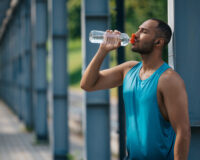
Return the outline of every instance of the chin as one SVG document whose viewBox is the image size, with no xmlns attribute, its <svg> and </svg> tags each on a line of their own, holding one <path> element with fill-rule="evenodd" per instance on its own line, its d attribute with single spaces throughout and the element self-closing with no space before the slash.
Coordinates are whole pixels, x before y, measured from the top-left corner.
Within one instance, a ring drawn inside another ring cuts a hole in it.
<svg viewBox="0 0 200 160">
<path fill-rule="evenodd" d="M 137 49 L 139 48 L 135 48 L 134 44 L 131 49 L 131 51 L 136 52 L 140 51 Z"/>
</svg>

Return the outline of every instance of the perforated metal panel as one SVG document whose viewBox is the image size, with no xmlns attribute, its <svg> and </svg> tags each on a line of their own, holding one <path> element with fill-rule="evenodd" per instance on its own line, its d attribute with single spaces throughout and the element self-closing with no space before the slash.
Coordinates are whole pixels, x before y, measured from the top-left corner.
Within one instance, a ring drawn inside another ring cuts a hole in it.
<svg viewBox="0 0 200 160">
<path fill-rule="evenodd" d="M 199 67 L 200 51 L 200 23 L 199 19 L 200 11 L 200 0 L 168 0 L 168 20 L 174 32 L 173 38 L 171 43 L 169 46 L 169 64 L 171 64 L 180 75 L 183 79 L 185 83 L 188 95 L 189 105 L 189 112 L 191 125 L 192 129 L 192 133 L 189 158 L 191 160 L 198 160 L 200 156 L 199 152 L 200 144 L 200 134 L 199 136 L 200 130 L 200 98 L 199 94 L 200 86 L 200 71 Z"/>
</svg>

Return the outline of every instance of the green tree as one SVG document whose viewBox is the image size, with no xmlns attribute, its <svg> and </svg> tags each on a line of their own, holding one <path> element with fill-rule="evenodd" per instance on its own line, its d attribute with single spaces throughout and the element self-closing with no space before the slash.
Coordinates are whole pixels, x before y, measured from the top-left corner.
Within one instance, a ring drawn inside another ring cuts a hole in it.
<svg viewBox="0 0 200 160">
<path fill-rule="evenodd" d="M 68 12 L 68 25 L 69 37 L 73 39 L 76 38 L 80 38 L 81 34 L 81 20 L 80 16 L 81 12 L 81 0 L 68 0 L 67 6 Z"/>
<path fill-rule="evenodd" d="M 127 25 L 127 31 L 130 32 L 137 29 L 138 25 L 142 23 L 144 21 L 150 18 L 157 18 L 162 20 L 167 21 L 167 1 L 165 0 L 126 0 L 125 3 L 125 16 Z M 128 26 L 132 26 L 132 29 Z"/>
</svg>

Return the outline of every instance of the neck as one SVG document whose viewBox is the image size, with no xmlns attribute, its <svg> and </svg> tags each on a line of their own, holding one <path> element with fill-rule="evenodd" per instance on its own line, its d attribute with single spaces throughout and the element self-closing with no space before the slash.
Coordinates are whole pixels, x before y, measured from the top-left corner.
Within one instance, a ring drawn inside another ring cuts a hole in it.
<svg viewBox="0 0 200 160">
<path fill-rule="evenodd" d="M 141 55 L 142 59 L 143 66 L 142 68 L 144 72 L 147 71 L 151 70 L 155 70 L 160 67 L 163 63 L 164 61 L 162 60 L 161 53 L 151 52 L 153 53 L 147 54 L 143 54 Z"/>
</svg>

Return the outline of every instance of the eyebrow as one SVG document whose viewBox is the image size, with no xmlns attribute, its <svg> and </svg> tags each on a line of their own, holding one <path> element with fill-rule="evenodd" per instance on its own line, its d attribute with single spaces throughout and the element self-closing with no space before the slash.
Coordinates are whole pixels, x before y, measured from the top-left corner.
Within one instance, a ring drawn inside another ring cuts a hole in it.
<svg viewBox="0 0 200 160">
<path fill-rule="evenodd" d="M 149 29 L 142 27 L 138 27 L 138 29 L 140 29 L 144 30 L 149 31 Z"/>
</svg>

